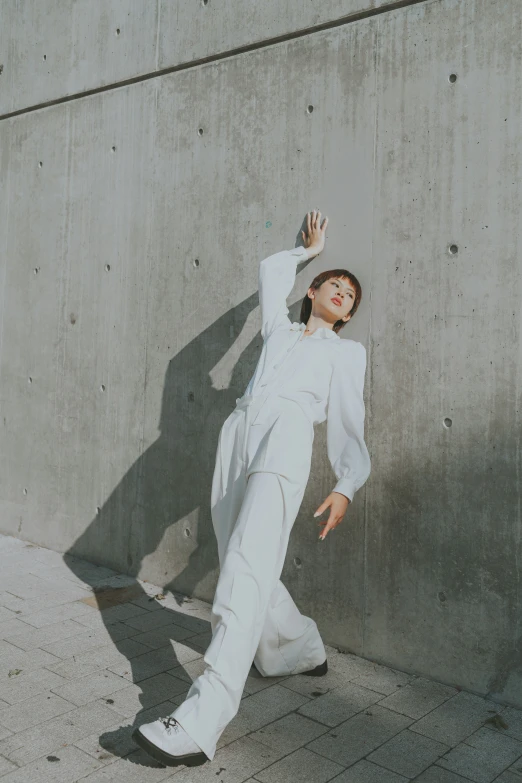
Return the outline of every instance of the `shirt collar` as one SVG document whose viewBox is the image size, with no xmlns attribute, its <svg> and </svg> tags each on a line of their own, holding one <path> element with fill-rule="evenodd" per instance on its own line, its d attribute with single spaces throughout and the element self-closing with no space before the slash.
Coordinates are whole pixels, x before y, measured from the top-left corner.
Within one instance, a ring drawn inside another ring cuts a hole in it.
<svg viewBox="0 0 522 783">
<path fill-rule="evenodd" d="M 306 339 L 341 339 L 338 334 L 331 329 L 324 327 L 320 327 L 315 330 L 313 334 L 307 336 Z M 301 322 L 293 322 L 290 329 L 294 331 L 299 331 L 303 332 L 306 328 L 306 324 Z"/>
</svg>

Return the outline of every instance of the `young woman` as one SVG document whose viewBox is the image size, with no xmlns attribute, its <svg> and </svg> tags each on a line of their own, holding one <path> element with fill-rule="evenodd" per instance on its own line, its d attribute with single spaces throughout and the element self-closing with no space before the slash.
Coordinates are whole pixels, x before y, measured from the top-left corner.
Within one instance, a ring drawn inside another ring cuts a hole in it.
<svg viewBox="0 0 522 783">
<path fill-rule="evenodd" d="M 150 755 L 167 765 L 197 765 L 213 759 L 221 733 L 237 712 L 252 662 L 263 676 L 284 676 L 301 673 L 320 675 L 327 673 L 325 649 L 315 621 L 301 614 L 280 579 L 291 529 L 298 513 L 309 476 L 315 423 L 327 420 L 327 454 L 338 482 L 314 515 L 330 510 L 319 536 L 321 540 L 340 523 L 353 496 L 370 475 L 370 459 L 364 439 L 365 408 L 363 396 L 367 352 L 360 342 L 340 338 L 338 333 L 358 308 L 362 290 L 355 276 L 343 268 L 326 271 L 315 277 L 302 303 L 300 322 L 290 322 L 286 300 L 294 285 L 297 263 L 323 251 L 328 217 L 321 223 L 320 211 L 307 214 L 307 232 L 302 232 L 303 246 L 274 254 L 259 263 L 259 284 L 263 345 L 258 364 L 243 396 L 224 423 L 219 436 L 211 496 L 212 520 L 218 543 L 220 572 L 211 614 L 212 639 L 204 657 L 207 669 L 194 680 L 183 703 L 169 716 L 136 728 L 132 738 Z"/>
</svg>

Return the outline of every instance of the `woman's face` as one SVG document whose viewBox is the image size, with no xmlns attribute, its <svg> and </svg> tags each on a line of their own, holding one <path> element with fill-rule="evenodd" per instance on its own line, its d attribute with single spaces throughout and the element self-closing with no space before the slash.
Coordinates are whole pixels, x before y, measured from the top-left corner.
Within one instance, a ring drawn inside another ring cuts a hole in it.
<svg viewBox="0 0 522 783">
<path fill-rule="evenodd" d="M 308 292 L 312 299 L 312 311 L 313 315 L 321 317 L 327 320 L 331 320 L 329 316 L 332 314 L 334 322 L 342 318 L 346 321 L 355 301 L 355 290 L 349 279 L 343 278 L 330 278 L 323 283 L 317 290 L 310 288 Z"/>
</svg>

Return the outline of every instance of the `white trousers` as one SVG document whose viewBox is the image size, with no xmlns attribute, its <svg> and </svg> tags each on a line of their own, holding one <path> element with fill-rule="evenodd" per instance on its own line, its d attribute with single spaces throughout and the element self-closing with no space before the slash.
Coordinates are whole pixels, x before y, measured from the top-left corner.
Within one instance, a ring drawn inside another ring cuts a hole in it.
<svg viewBox="0 0 522 783">
<path fill-rule="evenodd" d="M 291 675 L 310 669 L 326 660 L 325 649 L 315 621 L 301 614 L 280 578 L 287 550 L 289 536 L 303 497 L 308 473 L 306 469 L 299 475 L 289 470 L 286 475 L 262 469 L 270 466 L 267 438 L 276 438 L 274 427 L 283 412 L 286 427 L 295 427 L 309 435 L 302 415 L 288 402 L 286 408 L 263 420 L 260 425 L 252 425 L 251 417 L 236 409 L 226 422 L 220 435 L 212 492 L 212 518 L 218 545 L 220 572 L 211 613 L 212 638 L 204 657 L 207 669 L 192 683 L 185 701 L 171 714 L 211 760 L 215 756 L 217 742 L 223 730 L 238 711 L 246 679 L 253 661 L 263 676 Z M 299 465 L 303 464 L 302 444 Z M 287 453 L 292 454 L 286 441 Z"/>
</svg>

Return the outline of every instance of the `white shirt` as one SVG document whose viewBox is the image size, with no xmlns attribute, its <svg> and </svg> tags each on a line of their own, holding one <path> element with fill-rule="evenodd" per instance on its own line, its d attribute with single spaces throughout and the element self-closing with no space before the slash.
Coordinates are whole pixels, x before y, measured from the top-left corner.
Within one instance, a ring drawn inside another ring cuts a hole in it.
<svg viewBox="0 0 522 783">
<path fill-rule="evenodd" d="M 333 489 L 353 500 L 354 493 L 364 484 L 370 474 L 371 462 L 364 438 L 365 407 L 363 397 L 366 363 L 366 349 L 361 343 L 351 339 L 341 339 L 337 333 L 327 327 L 319 327 L 311 336 L 303 336 L 306 324 L 289 321 L 286 300 L 294 286 L 297 262 L 309 258 L 306 249 L 301 246 L 291 250 L 281 251 L 262 260 L 259 267 L 259 296 L 261 312 L 263 347 L 256 369 L 244 392 L 254 396 L 271 393 L 292 399 L 300 405 L 313 424 L 327 420 L 327 454 L 333 470 L 338 480 Z"/>
</svg>

